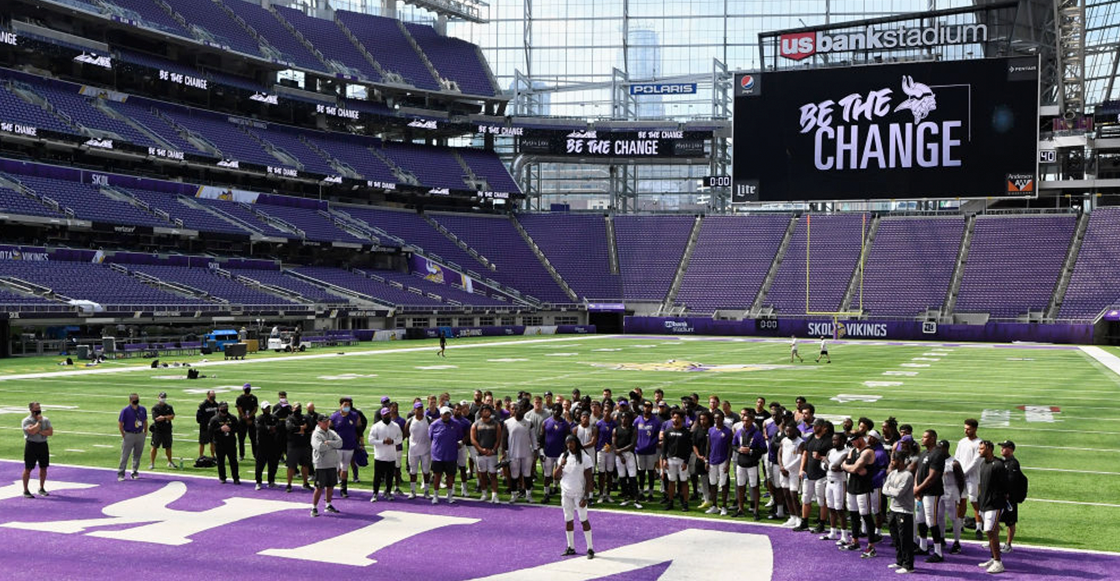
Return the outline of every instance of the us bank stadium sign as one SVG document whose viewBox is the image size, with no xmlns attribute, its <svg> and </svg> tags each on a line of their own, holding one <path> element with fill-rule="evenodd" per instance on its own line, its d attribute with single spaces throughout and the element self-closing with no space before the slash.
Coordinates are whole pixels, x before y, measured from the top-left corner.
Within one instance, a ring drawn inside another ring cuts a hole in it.
<svg viewBox="0 0 1120 581">
<path fill-rule="evenodd" d="M 798 61 L 817 54 L 854 51 L 878 51 L 916 49 L 946 45 L 983 43 L 988 41 L 988 27 L 984 24 L 945 25 L 935 20 L 931 25 L 885 29 L 867 26 L 858 30 L 833 32 L 827 31 L 788 33 L 779 36 L 779 53 L 782 58 Z"/>
</svg>

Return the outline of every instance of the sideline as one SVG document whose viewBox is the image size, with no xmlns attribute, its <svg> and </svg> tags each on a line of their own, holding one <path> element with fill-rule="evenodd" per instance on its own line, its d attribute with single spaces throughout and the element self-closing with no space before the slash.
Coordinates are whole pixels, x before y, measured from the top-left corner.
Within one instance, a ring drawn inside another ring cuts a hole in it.
<svg viewBox="0 0 1120 581">
<path fill-rule="evenodd" d="M 1116 374 L 1120 376 L 1120 358 L 1096 346 L 1081 346 L 1080 350 Z"/>
<path fill-rule="evenodd" d="M 226 365 L 272 363 L 315 359 L 393 354 L 434 350 L 432 346 L 416 347 L 322 354 L 294 355 L 288 357 L 244 360 L 227 360 L 192 363 L 190 367 L 212 367 Z M 78 376 L 146 371 L 151 372 L 152 368 L 143 366 L 119 368 L 100 368 L 84 370 L 62 371 L 0 376 L 0 381 Z M 551 343 L 598 339 L 618 338 L 618 335 L 575 335 L 570 337 L 511 341 L 499 341 L 461 345 L 449 345 L 446 349 L 451 350 L 543 343 Z"/>
</svg>

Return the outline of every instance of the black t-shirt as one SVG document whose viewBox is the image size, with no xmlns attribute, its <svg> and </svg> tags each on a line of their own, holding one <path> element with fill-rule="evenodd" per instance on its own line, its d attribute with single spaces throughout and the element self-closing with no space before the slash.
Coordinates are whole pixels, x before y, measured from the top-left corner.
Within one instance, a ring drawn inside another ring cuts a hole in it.
<svg viewBox="0 0 1120 581">
<path fill-rule="evenodd" d="M 979 508 L 983 511 L 1007 509 L 1007 471 L 1003 461 L 995 457 L 991 462 L 981 459 L 978 499 Z"/>
<path fill-rule="evenodd" d="M 809 457 L 806 466 L 806 478 L 810 480 L 817 480 L 825 477 L 826 473 L 822 465 L 820 460 L 814 458 L 813 453 L 816 452 L 823 458 L 827 458 L 828 452 L 832 447 L 831 442 L 831 438 L 826 436 L 821 438 L 812 437 L 807 440 L 806 447 Z"/>
<path fill-rule="evenodd" d="M 708 437 L 708 428 L 701 428 L 699 422 L 694 422 L 691 436 L 693 446 L 699 451 L 701 455 L 707 457 L 709 452 Z"/>
<path fill-rule="evenodd" d="M 678 458 L 686 461 L 692 453 L 692 436 L 690 431 L 682 425 L 682 428 L 670 427 L 664 433 L 664 440 L 662 454 L 668 458 Z"/>
<path fill-rule="evenodd" d="M 948 455 L 938 447 L 931 449 L 921 453 L 918 460 L 917 472 L 915 480 L 916 485 L 923 483 L 929 476 L 932 471 L 940 473 L 921 493 L 922 496 L 940 496 L 944 494 L 943 478 L 946 460 L 948 459 Z"/>
<path fill-rule="evenodd" d="M 760 428 L 758 429 L 763 429 L 763 423 L 772 416 L 767 410 L 759 411 L 756 410 L 755 419 L 755 424 Z"/>
<path fill-rule="evenodd" d="M 168 434 L 172 432 L 172 422 L 168 420 L 164 421 L 156 422 L 154 418 L 161 416 L 167 416 L 174 415 L 174 410 L 172 406 L 168 404 L 157 403 L 151 410 L 152 427 L 152 431 L 164 434 Z"/>
<path fill-rule="evenodd" d="M 250 394 L 244 394 L 235 399 L 235 406 L 247 415 L 252 416 L 258 411 L 258 400 L 257 396 Z"/>
<path fill-rule="evenodd" d="M 214 400 L 206 399 L 200 404 L 196 413 L 196 420 L 203 429 L 207 429 L 211 419 L 218 412 L 218 403 Z"/>
<path fill-rule="evenodd" d="M 628 428 L 620 425 L 614 430 L 615 446 L 615 451 L 622 449 L 635 444 L 635 433 L 632 425 Z M 633 448 L 629 448 L 628 452 L 633 452 Z"/>
<path fill-rule="evenodd" d="M 287 434 L 287 442 L 288 446 L 296 448 L 310 446 L 310 438 L 312 431 L 315 427 L 314 422 L 302 413 L 299 414 L 291 413 L 289 407 L 289 415 L 279 424 L 285 427 Z M 301 435 L 299 432 L 302 425 L 304 427 L 305 433 Z M 280 416 L 276 416 L 279 421 Z"/>
<path fill-rule="evenodd" d="M 847 489 L 850 494 L 864 494 L 872 492 L 872 474 L 874 467 L 869 463 L 864 466 L 865 474 L 861 475 L 856 473 L 848 473 Z M 844 460 L 843 464 L 848 465 L 853 465 L 857 463 L 860 457 L 865 451 L 872 454 L 869 448 L 865 448 L 861 449 L 853 448 L 849 453 L 848 457 Z"/>
</svg>

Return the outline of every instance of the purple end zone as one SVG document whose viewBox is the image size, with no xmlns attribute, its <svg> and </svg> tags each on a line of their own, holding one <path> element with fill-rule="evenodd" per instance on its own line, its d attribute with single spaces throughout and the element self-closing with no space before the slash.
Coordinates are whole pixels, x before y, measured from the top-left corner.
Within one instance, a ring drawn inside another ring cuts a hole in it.
<svg viewBox="0 0 1120 581">
<path fill-rule="evenodd" d="M 469 501 L 433 506 L 424 500 L 369 503 L 365 488 L 335 502 L 343 514 L 309 517 L 310 492 L 284 493 L 282 489 L 254 491 L 249 478 L 239 487 L 207 479 L 145 473 L 140 480 L 117 482 L 113 471 L 71 467 L 51 467 L 50 498 L 23 499 L 19 483 L 0 486 L 0 560 L 4 563 L 2 579 L 117 579 L 123 573 L 170 580 L 199 578 L 287 578 L 306 575 L 327 578 L 411 573 L 419 578 L 449 581 L 490 577 L 631 580 L 664 578 L 679 581 L 727 578 L 791 581 L 809 578 L 880 579 L 892 575 L 893 549 L 883 543 L 877 559 L 861 560 L 858 553 L 839 552 L 831 541 L 819 541 L 816 535 L 738 521 L 663 517 L 629 512 L 591 511 L 597 559 L 587 562 L 578 524 L 575 535 L 578 557 L 560 558 L 564 548 L 563 517 L 558 507 L 492 505 Z M 1018 579 L 1110 579 L 1120 570 L 1120 555 L 1019 548 L 1005 558 L 1006 577 Z M 962 555 L 948 555 L 944 564 L 930 565 L 917 561 L 917 572 L 955 579 L 981 579 L 991 577 L 975 565 L 987 558 L 986 549 L 968 542 Z M 18 480 L 19 463 L 0 460 L 0 466 Z"/>
</svg>

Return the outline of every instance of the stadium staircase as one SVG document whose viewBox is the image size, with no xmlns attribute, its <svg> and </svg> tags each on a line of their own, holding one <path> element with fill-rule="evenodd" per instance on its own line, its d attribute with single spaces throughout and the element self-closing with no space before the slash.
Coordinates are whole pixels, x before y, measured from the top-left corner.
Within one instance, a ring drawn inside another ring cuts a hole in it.
<svg viewBox="0 0 1120 581">
<path fill-rule="evenodd" d="M 291 154 L 283 149 L 276 146 L 263 138 L 255 132 L 244 127 L 238 128 L 248 135 L 251 139 L 259 144 L 264 151 L 276 159 L 282 164 L 291 167 L 299 168 L 302 172 L 306 170 L 305 165 Z"/>
<path fill-rule="evenodd" d="M 306 239 L 306 232 L 293 224 L 283 219 L 269 215 L 262 205 L 238 202 L 239 206 L 256 216 L 260 220 L 279 230 L 292 234 L 302 239 Z"/>
<path fill-rule="evenodd" d="M 427 214 L 423 214 L 422 217 L 430 226 L 445 236 L 461 249 L 473 257 L 481 264 L 491 271 L 495 271 L 496 267 L 491 261 L 469 245 L 448 229 Z"/>
<path fill-rule="evenodd" d="M 119 112 L 106 104 L 103 99 L 98 98 L 90 100 L 90 105 L 106 116 L 114 119 L 131 127 L 155 143 L 171 151 L 179 148 L 169 143 L 163 138 L 138 121 Z"/>
<path fill-rule="evenodd" d="M 415 52 L 419 55 L 420 59 L 437 83 L 442 87 L 447 88 L 448 84 L 453 82 L 443 79 L 428 57 L 407 29 L 403 21 L 397 20 L 395 21 L 401 32 Z"/>
<path fill-rule="evenodd" d="M 451 150 L 451 154 L 463 171 L 466 183 L 473 189 L 484 191 L 491 189 L 486 179 L 478 176 L 470 167 L 458 152 Z"/>
<path fill-rule="evenodd" d="M 697 214 L 677 270 L 675 274 L 669 290 L 663 302 L 663 310 L 670 310 L 673 306 L 683 281 L 693 252 L 697 244 L 700 235 L 702 222 L 702 216 Z"/>
<path fill-rule="evenodd" d="M 270 7 L 269 10 L 281 25 L 286 29 L 310 52 L 325 66 L 324 70 L 331 71 L 336 71 L 337 67 L 333 66 L 332 62 L 327 60 L 325 56 L 308 40 L 278 11 Z M 338 71 L 349 74 L 347 71 Z"/>
<path fill-rule="evenodd" d="M 331 283 L 294 270 L 284 270 L 285 273 L 295 278 L 322 288 L 332 293 L 357 301 L 386 308 L 393 309 L 394 305 L 388 301 L 379 300 L 372 296 L 340 286 Z"/>
<path fill-rule="evenodd" d="M 412 173 L 404 169 L 397 164 L 388 156 L 375 147 L 370 146 L 367 149 L 391 170 L 398 182 L 409 185 L 420 186 L 421 184 L 418 178 Z"/>
<path fill-rule="evenodd" d="M 62 205 L 53 199 L 29 189 L 16 179 L 4 173 L 0 172 L 0 187 L 16 192 L 41 205 L 45 208 L 54 212 L 65 215 L 69 218 L 76 218 L 75 211 Z"/>
<path fill-rule="evenodd" d="M 531 250 L 554 280 L 561 288 L 573 303 L 579 300 L 578 295 L 562 277 L 544 254 L 537 244 L 516 218 L 512 214 L 509 218 L 514 227 Z"/>
<path fill-rule="evenodd" d="M 971 243 L 975 228 L 977 216 L 974 214 L 968 216 L 960 248 L 948 294 L 944 304 L 943 315 L 950 318 L 954 312 L 967 261 Z"/>
<path fill-rule="evenodd" d="M 750 317 L 758 317 L 762 312 L 767 296 L 791 241 L 799 218 L 798 216 L 791 216 L 788 226 L 767 274 L 753 303 L 750 310 Z"/>
<path fill-rule="evenodd" d="M 192 132 L 158 109 L 152 109 L 153 114 L 160 118 L 185 140 L 193 146 L 204 152 L 217 157 L 224 157 L 224 155 L 217 147 L 217 146 L 202 136 Z"/>
<path fill-rule="evenodd" d="M 100 187 L 100 193 L 116 200 L 128 203 L 142 211 L 168 223 L 169 226 L 173 226 L 177 228 L 186 228 L 185 224 L 181 219 L 173 217 L 167 212 L 158 208 L 154 208 L 146 202 L 129 193 L 111 186 L 104 185 Z"/>
<path fill-rule="evenodd" d="M 355 179 L 360 179 L 361 174 L 348 164 L 332 156 L 325 150 L 320 147 L 311 140 L 306 138 L 306 136 L 301 134 L 299 140 L 333 168 L 343 177 Z"/>
<path fill-rule="evenodd" d="M 130 270 L 121 264 L 111 263 L 107 268 L 134 278 L 147 285 L 177 296 L 222 304 L 228 304 L 227 300 L 212 296 L 205 291 L 180 283 L 165 281 L 155 276 L 146 273 Z"/>
<path fill-rule="evenodd" d="M 620 275 L 620 264 L 615 231 L 613 216 L 609 215 L 605 217 L 606 223 L 606 230 L 608 241 L 608 256 L 610 271 L 611 275 Z"/>
<path fill-rule="evenodd" d="M 335 22 L 350 42 L 374 69 L 381 75 L 381 79 L 386 82 L 393 83 L 406 84 L 401 76 L 387 72 L 352 32 L 349 28 L 345 26 L 341 19 L 336 17 Z"/>
<path fill-rule="evenodd" d="M 180 195 L 178 201 L 193 209 L 207 212 L 219 219 L 231 224 L 237 227 L 245 229 L 261 236 L 267 236 L 263 229 L 256 225 L 250 223 L 209 205 L 202 204 L 198 202 L 193 198 Z"/>
<path fill-rule="evenodd" d="M 861 260 L 857 264 L 853 271 L 851 279 L 839 309 L 841 311 L 849 311 L 852 303 L 858 293 L 862 292 L 861 284 L 863 271 L 866 265 L 865 262 L 870 255 L 871 248 L 881 220 L 880 216 L 873 216 L 865 237 Z"/>
<path fill-rule="evenodd" d="M 214 0 L 215 4 L 243 29 L 258 43 L 260 51 L 268 58 L 274 61 L 282 62 L 285 60 L 282 52 L 274 47 L 250 25 L 220 0 Z"/>
<path fill-rule="evenodd" d="M 1057 315 L 1065 297 L 1089 224 L 1090 213 L 1082 213 L 1079 217 L 1064 265 L 1050 303 L 1044 314 L 1044 319 L 1052 321 Z"/>
</svg>

